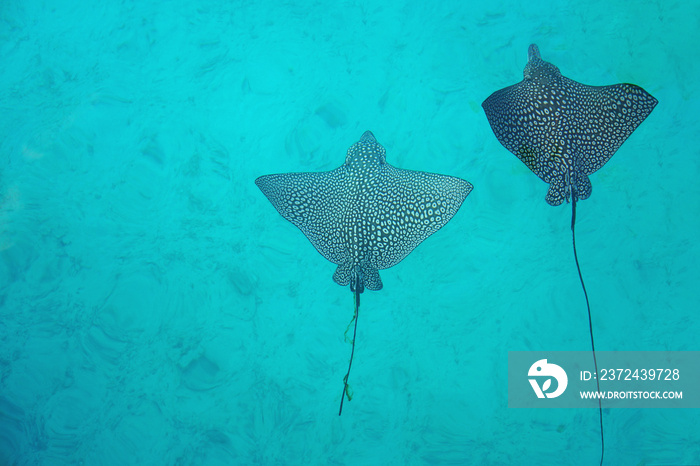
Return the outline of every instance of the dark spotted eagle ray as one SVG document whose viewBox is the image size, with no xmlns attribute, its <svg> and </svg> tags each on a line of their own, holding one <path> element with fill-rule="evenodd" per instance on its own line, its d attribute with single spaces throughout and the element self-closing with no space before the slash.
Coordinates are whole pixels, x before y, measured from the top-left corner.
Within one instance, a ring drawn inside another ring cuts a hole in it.
<svg viewBox="0 0 700 466">
<path fill-rule="evenodd" d="M 523 81 L 495 92 L 484 101 L 482 105 L 492 129 L 500 143 L 522 161 L 538 176 L 550 185 L 545 201 L 553 206 L 560 205 L 565 199 L 573 205 L 571 227 L 575 262 L 587 305 L 591 343 L 595 368 L 597 372 L 590 306 L 576 253 L 575 234 L 576 201 L 589 198 L 593 187 L 588 177 L 604 165 L 656 106 L 657 100 L 640 87 L 632 84 L 619 84 L 607 86 L 588 86 L 564 77 L 556 66 L 541 59 L 537 45 L 529 46 Z M 599 410 L 601 437 L 601 465 L 604 455 L 602 408 L 599 398 Z"/>
<path fill-rule="evenodd" d="M 339 416 L 346 396 L 351 397 L 347 384 L 353 357 L 360 297 L 365 288 L 376 291 L 383 287 L 378 271 L 396 265 L 423 241 L 444 226 L 456 213 L 473 187 L 469 182 L 456 177 L 396 168 L 386 163 L 385 150 L 370 131 L 366 131 L 358 142 L 348 149 L 344 164 L 335 170 L 324 172 L 290 173 L 261 176 L 255 182 L 280 214 L 299 228 L 322 256 L 338 265 L 332 279 L 341 286 L 349 285 L 354 295 L 355 307 L 351 357 L 341 399 Z"/>
</svg>

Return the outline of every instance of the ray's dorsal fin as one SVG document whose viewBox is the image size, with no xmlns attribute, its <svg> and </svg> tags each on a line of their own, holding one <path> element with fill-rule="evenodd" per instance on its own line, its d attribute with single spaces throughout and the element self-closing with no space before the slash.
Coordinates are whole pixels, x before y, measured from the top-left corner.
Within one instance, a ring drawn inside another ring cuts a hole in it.
<svg viewBox="0 0 700 466">
<path fill-rule="evenodd" d="M 441 228 L 455 215 L 472 188 L 470 183 L 457 177 L 396 168 L 386 162 L 386 152 L 370 131 L 366 131 L 357 142 L 348 149 L 344 164 L 333 171 L 277 174 L 258 177 L 255 183 L 282 216 L 300 229 L 321 255 L 338 266 L 332 279 L 341 286 L 349 285 L 355 300 L 353 346 L 348 372 L 344 379 L 344 387 L 340 410 L 345 396 L 350 396 L 348 382 L 354 351 L 360 295 L 366 289 L 376 291 L 383 287 L 379 271 L 396 265 L 423 241 Z"/>
<path fill-rule="evenodd" d="M 528 50 L 528 59 L 521 82 L 496 91 L 484 101 L 482 105 L 494 134 L 501 144 L 520 159 L 528 168 L 549 185 L 545 200 L 552 206 L 561 205 L 565 200 L 572 203 L 571 231 L 575 262 L 587 306 L 591 347 L 596 374 L 598 372 L 589 299 L 581 272 L 575 242 L 576 201 L 590 198 L 592 187 L 589 176 L 602 167 L 646 118 L 659 102 L 638 85 L 624 83 L 607 86 L 589 86 L 564 77 L 556 66 L 543 60 L 536 45 L 532 43 Z M 602 405 L 599 397 L 599 411 L 602 465 L 605 448 L 603 430 Z M 596 377 L 597 389 L 600 393 L 599 381 Z"/>
</svg>

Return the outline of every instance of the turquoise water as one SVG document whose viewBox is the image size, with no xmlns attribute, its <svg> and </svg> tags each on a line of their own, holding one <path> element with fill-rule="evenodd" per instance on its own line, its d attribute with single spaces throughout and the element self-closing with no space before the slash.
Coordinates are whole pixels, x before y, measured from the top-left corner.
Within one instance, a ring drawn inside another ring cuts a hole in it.
<svg viewBox="0 0 700 466">
<path fill-rule="evenodd" d="M 342 3 L 211 2 L 35 2 L 5 1 L 0 7 L 0 158 L 0 463 L 9 465 L 242 464 L 597 464 L 600 452 L 597 410 L 519 410 L 506 408 L 508 350 L 589 350 L 586 309 L 571 251 L 570 207 L 545 204 L 546 185 L 497 142 L 479 105 L 494 91 L 521 80 L 530 42 L 566 76 L 589 85 L 635 82 L 660 100 L 657 108 L 592 180 L 594 194 L 577 208 L 577 248 L 591 303 L 597 350 L 697 350 L 699 289 L 700 127 L 699 2 L 409 2 Z M 351 383 L 355 397 L 337 414 L 350 348 L 343 335 L 353 313 L 351 293 L 331 280 L 335 266 L 321 257 L 299 231 L 280 216 L 252 182 L 262 174 L 334 169 L 366 129 L 387 149 L 387 162 L 402 168 L 449 174 L 469 180 L 475 187 L 454 219 L 398 265 L 381 273 L 385 289 L 363 294 Z M 605 410 L 606 464 L 700 464 L 698 410 Z"/>
</svg>

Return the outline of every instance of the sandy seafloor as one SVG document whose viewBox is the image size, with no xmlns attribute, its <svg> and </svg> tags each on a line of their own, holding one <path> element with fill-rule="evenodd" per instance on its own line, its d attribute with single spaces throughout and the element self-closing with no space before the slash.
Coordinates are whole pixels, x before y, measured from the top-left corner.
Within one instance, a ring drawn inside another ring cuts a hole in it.
<svg viewBox="0 0 700 466">
<path fill-rule="evenodd" d="M 593 409 L 521 410 L 507 408 L 507 357 L 513 350 L 589 350 L 588 320 L 572 254 L 569 205 L 552 208 L 543 201 L 548 187 L 496 141 L 480 105 L 495 90 L 521 80 L 530 42 L 567 77 L 593 86 L 632 81 L 659 99 L 657 108 L 592 180 L 593 196 L 577 206 L 577 247 L 590 297 L 598 350 L 698 350 L 700 188 L 699 1 L 487 2 L 260 2 L 244 1 L 105 2 L 6 0 L 0 12 L 0 465 L 452 464 L 598 464 L 598 411 Z M 385 289 L 363 294 L 351 384 L 355 397 L 337 414 L 350 348 L 342 336 L 353 314 L 351 293 L 330 280 L 335 266 L 321 257 L 301 233 L 278 214 L 252 181 L 267 173 L 331 170 L 343 163 L 346 149 L 371 129 L 394 166 L 460 176 L 475 186 L 454 219 L 396 266 L 381 273 Z M 604 412 L 607 465 L 700 464 L 699 410 L 609 409 Z"/>
</svg>

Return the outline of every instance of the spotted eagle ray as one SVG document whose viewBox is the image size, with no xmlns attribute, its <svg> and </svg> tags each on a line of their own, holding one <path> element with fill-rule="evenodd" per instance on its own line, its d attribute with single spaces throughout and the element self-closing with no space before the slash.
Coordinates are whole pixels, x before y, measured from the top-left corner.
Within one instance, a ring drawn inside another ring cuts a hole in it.
<svg viewBox="0 0 700 466">
<path fill-rule="evenodd" d="M 385 150 L 370 131 L 366 131 L 358 142 L 349 148 L 343 165 L 333 171 L 278 174 L 262 176 L 254 181 L 280 214 L 299 228 L 322 256 L 338 265 L 332 279 L 341 286 L 349 285 L 354 295 L 354 329 L 352 341 L 352 351 L 341 397 L 339 416 L 346 396 L 351 399 L 348 382 L 354 352 L 360 297 L 365 288 L 375 291 L 383 287 L 378 271 L 396 265 L 423 241 L 441 228 L 454 216 L 473 187 L 469 182 L 456 177 L 396 168 L 386 163 Z"/>
<path fill-rule="evenodd" d="M 602 167 L 652 111 L 658 102 L 641 87 L 626 83 L 607 86 L 588 86 L 564 77 L 556 66 L 541 59 L 537 45 L 531 44 L 528 51 L 528 62 L 524 70 L 524 79 L 519 83 L 494 92 L 482 104 L 491 127 L 499 142 L 522 161 L 538 176 L 550 185 L 545 201 L 553 206 L 560 205 L 565 199 L 573 205 L 571 225 L 574 256 L 588 311 L 589 328 L 594 365 L 597 372 L 590 306 L 576 253 L 575 234 L 576 202 L 591 196 L 592 186 L 588 176 Z M 601 400 L 598 398 L 601 438 L 601 465 L 604 457 L 604 443 Z M 600 392 L 599 383 L 596 376 L 597 391 Z"/>
</svg>

